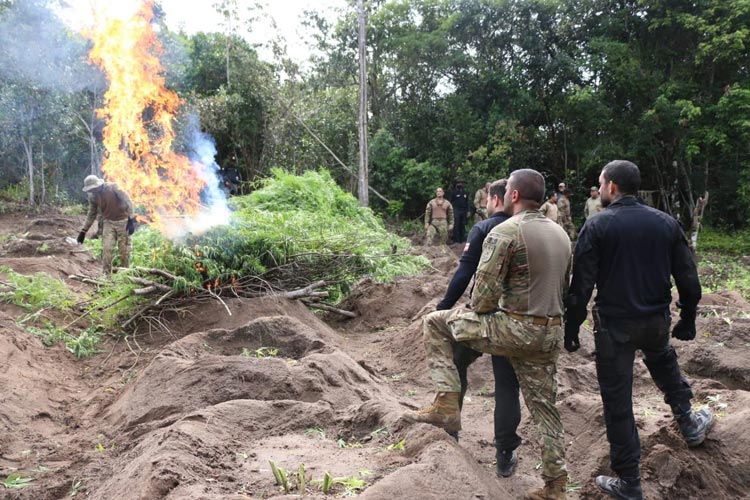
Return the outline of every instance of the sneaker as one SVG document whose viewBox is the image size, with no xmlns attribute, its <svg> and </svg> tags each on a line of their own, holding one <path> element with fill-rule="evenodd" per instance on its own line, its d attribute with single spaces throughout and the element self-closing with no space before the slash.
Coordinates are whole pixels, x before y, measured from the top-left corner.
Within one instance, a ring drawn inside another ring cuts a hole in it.
<svg viewBox="0 0 750 500">
<path fill-rule="evenodd" d="M 643 494 L 639 479 L 629 479 L 631 480 L 601 475 L 596 477 L 595 482 L 600 489 L 612 497 L 622 500 L 643 500 Z"/>
<path fill-rule="evenodd" d="M 498 451 L 496 455 L 497 460 L 496 471 L 497 476 L 505 478 L 512 476 L 516 469 L 518 461 L 516 450 L 504 450 L 502 451 Z"/>
<path fill-rule="evenodd" d="M 710 409 L 704 408 L 696 412 L 690 411 L 682 415 L 676 417 L 678 423 L 682 434 L 689 447 L 694 447 L 703 443 L 707 433 L 713 422 L 713 415 Z"/>
</svg>

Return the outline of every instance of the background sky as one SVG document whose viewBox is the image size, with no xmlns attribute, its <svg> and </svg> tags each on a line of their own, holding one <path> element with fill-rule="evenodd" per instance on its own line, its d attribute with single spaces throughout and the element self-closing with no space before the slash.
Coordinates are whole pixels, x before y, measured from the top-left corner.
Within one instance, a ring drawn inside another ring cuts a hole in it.
<svg viewBox="0 0 750 500">
<path fill-rule="evenodd" d="M 241 20 L 246 21 L 249 16 L 248 10 L 250 6 L 259 3 L 265 11 L 275 22 L 278 29 L 274 30 L 271 22 L 267 20 L 255 23 L 250 33 L 244 25 L 237 30 L 252 44 L 262 44 L 280 34 L 286 39 L 288 55 L 296 62 L 300 63 L 310 55 L 310 50 L 304 42 L 307 37 L 301 23 L 305 10 L 314 10 L 323 14 L 333 21 L 346 6 L 346 0 L 262 0 L 258 2 L 254 0 L 237 0 L 238 8 Z M 222 18 L 213 6 L 216 0 L 161 0 L 160 2 L 165 12 L 166 22 L 171 30 L 184 29 L 189 35 L 200 31 L 209 32 L 222 32 Z M 91 22 L 92 5 L 103 4 L 124 13 L 136 9 L 139 4 L 139 0 L 68 0 L 70 8 L 59 13 L 76 30 Z M 269 51 L 260 46 L 258 50 L 261 58 L 269 60 L 271 56 Z"/>
</svg>

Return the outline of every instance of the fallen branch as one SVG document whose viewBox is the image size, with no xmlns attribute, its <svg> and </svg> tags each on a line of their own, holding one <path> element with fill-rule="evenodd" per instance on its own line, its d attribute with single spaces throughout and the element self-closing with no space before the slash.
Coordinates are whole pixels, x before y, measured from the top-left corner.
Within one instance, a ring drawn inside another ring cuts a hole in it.
<svg viewBox="0 0 750 500">
<path fill-rule="evenodd" d="M 326 281 L 321 280 L 311 284 L 304 288 L 292 291 L 276 294 L 277 296 L 289 299 L 296 299 L 311 295 L 320 296 L 319 293 L 328 293 L 326 292 L 314 292 L 315 289 L 320 288 L 326 286 Z"/>
<path fill-rule="evenodd" d="M 171 287 L 153 281 L 131 276 L 127 278 L 135 284 L 143 286 L 147 288 L 143 288 L 132 291 L 137 295 L 142 295 L 159 291 L 165 293 L 172 291 Z M 149 293 L 144 291 L 150 289 Z"/>
<path fill-rule="evenodd" d="M 359 315 L 353 312 L 337 308 L 324 303 L 314 302 L 306 300 L 301 300 L 306 306 L 315 309 L 325 310 L 326 311 L 331 312 L 350 318 L 355 318 Z"/>
</svg>

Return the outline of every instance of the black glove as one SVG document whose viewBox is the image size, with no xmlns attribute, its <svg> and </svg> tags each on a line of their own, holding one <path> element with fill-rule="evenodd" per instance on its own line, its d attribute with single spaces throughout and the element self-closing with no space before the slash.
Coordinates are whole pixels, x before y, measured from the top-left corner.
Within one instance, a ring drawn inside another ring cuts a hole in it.
<svg viewBox="0 0 750 500">
<path fill-rule="evenodd" d="M 674 327 L 672 331 L 672 337 L 677 339 L 686 341 L 695 339 L 696 333 L 696 325 L 695 323 L 697 314 L 696 310 L 687 310 L 683 309 L 680 313 L 680 319 Z"/>
<path fill-rule="evenodd" d="M 83 244 L 86 236 L 86 231 L 81 231 L 78 236 L 77 238 L 77 242 L 80 244 Z"/>
<path fill-rule="evenodd" d="M 135 217 L 129 217 L 127 223 L 126 227 L 128 235 L 132 235 L 134 233 L 135 227 Z"/>
<path fill-rule="evenodd" d="M 569 327 L 566 325 L 565 331 L 564 342 L 564 346 L 567 351 L 571 352 L 575 352 L 580 348 L 579 331 L 579 327 Z"/>
</svg>

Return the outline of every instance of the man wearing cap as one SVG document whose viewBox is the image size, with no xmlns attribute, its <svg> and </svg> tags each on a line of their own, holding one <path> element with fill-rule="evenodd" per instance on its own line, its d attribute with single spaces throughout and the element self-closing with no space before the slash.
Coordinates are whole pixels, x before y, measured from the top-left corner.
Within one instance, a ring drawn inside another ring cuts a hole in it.
<svg viewBox="0 0 750 500">
<path fill-rule="evenodd" d="M 564 198 L 564 193 L 566 189 L 566 185 L 563 181 L 558 184 L 558 189 L 557 194 L 558 202 L 563 196 Z"/>
<path fill-rule="evenodd" d="M 89 205 L 87 218 L 77 238 L 79 244 L 83 244 L 87 232 L 100 213 L 103 220 L 102 249 L 103 271 L 105 275 L 111 274 L 115 243 L 117 244 L 120 260 L 120 266 L 125 267 L 129 266 L 130 242 L 130 235 L 134 233 L 135 224 L 133 203 L 128 195 L 113 183 L 108 183 L 94 175 L 85 177 L 83 191 L 87 193 Z"/>
<path fill-rule="evenodd" d="M 585 203 L 584 212 L 585 219 L 588 220 L 592 216 L 602 210 L 602 205 L 601 200 L 599 197 L 599 190 L 597 186 L 592 186 L 590 190 L 590 196 Z"/>
</svg>

